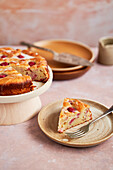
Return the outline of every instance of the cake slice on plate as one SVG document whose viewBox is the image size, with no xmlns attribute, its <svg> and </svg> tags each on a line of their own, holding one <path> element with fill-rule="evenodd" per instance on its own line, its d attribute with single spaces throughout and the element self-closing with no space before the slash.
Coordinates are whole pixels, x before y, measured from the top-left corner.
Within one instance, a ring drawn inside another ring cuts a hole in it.
<svg viewBox="0 0 113 170">
<path fill-rule="evenodd" d="M 65 98 L 64 100 L 62 109 L 60 113 L 58 125 L 58 131 L 61 132 L 66 131 L 64 130 L 70 129 L 70 128 L 83 123 L 88 121 L 92 119 L 92 114 L 90 110 L 90 106 L 86 104 L 79 100 L 70 98 Z"/>
</svg>

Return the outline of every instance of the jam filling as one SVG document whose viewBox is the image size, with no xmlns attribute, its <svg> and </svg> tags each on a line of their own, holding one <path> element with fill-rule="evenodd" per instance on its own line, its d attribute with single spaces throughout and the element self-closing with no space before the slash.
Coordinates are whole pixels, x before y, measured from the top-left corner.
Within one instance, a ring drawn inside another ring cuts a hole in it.
<svg viewBox="0 0 113 170">
<path fill-rule="evenodd" d="M 36 63 L 31 61 L 32 62 L 27 63 L 31 66 L 32 66 L 36 64 Z"/>
<path fill-rule="evenodd" d="M 20 55 L 16 56 L 19 58 L 24 58 L 24 56 Z"/>
<path fill-rule="evenodd" d="M 0 74 L 0 78 L 3 78 L 7 76 L 6 74 Z"/>
<path fill-rule="evenodd" d="M 7 56 L 6 55 L 2 55 L 1 58 L 6 58 Z"/>
<path fill-rule="evenodd" d="M 5 62 L 4 62 L 0 64 L 0 66 L 6 66 L 10 64 L 6 62 Z"/>
<path fill-rule="evenodd" d="M 76 110 L 76 109 L 72 107 L 68 107 L 67 110 L 70 112 L 75 112 Z"/>
</svg>

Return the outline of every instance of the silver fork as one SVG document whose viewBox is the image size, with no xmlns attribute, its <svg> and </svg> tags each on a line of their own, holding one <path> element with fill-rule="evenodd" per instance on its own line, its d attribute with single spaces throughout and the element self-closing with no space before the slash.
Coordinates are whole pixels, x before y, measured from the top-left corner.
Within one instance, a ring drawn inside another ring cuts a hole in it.
<svg viewBox="0 0 113 170">
<path fill-rule="evenodd" d="M 113 110 L 113 104 L 109 109 L 100 116 L 93 120 L 88 124 L 82 127 L 76 131 L 74 132 L 72 132 L 68 133 L 70 132 L 65 132 L 65 134 L 69 136 L 71 138 L 79 138 L 85 135 L 89 130 L 89 126 L 98 120 L 106 116 L 112 112 Z"/>
</svg>

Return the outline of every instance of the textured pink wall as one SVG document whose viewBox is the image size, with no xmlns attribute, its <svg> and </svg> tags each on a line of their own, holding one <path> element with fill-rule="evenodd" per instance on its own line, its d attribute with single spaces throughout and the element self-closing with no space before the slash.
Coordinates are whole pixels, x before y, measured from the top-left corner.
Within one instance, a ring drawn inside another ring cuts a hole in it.
<svg viewBox="0 0 113 170">
<path fill-rule="evenodd" d="M 21 40 L 30 41 L 32 42 L 44 39 L 61 38 L 77 40 L 81 41 L 89 45 L 93 46 L 97 45 L 99 38 L 106 35 L 113 36 L 113 1 L 111 0 L 55 0 L 57 1 L 49 0 L 18 0 L 20 1 L 12 0 L 0 0 L 0 44 L 18 44 Z"/>
</svg>

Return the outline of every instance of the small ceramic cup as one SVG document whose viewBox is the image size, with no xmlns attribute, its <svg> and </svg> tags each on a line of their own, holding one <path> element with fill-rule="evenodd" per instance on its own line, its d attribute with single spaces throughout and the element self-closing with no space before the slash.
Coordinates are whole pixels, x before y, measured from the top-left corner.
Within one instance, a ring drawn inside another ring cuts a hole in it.
<svg viewBox="0 0 113 170">
<path fill-rule="evenodd" d="M 113 37 L 102 37 L 99 41 L 99 49 L 98 58 L 98 62 L 105 65 L 113 65 Z"/>
</svg>

